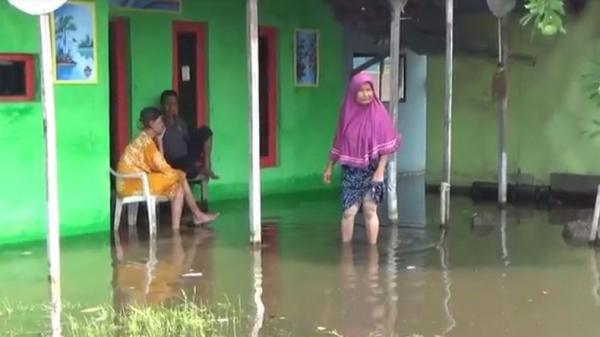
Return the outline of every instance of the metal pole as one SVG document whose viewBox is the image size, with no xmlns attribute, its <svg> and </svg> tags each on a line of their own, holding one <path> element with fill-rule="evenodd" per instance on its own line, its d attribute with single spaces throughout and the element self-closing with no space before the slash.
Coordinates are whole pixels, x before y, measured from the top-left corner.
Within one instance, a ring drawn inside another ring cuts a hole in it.
<svg viewBox="0 0 600 337">
<path fill-rule="evenodd" d="M 507 201 L 507 152 L 506 143 L 508 96 L 508 87 L 506 79 L 507 59 L 507 44 L 505 26 L 506 28 L 506 17 L 502 18 L 498 18 L 499 59 L 500 75 L 502 77 L 504 85 L 503 88 L 503 94 L 500 98 L 499 105 L 499 147 L 498 170 L 498 201 L 500 205 L 505 205 Z"/>
<path fill-rule="evenodd" d="M 389 105 L 392 118 L 395 127 L 397 127 L 399 100 L 400 58 L 401 22 L 401 14 L 403 10 L 403 4 L 401 0 L 391 0 L 392 14 L 390 38 L 390 88 L 391 92 Z M 397 183 L 397 154 L 395 153 L 390 157 L 389 168 L 389 192 L 387 197 L 388 211 L 388 218 L 394 222 L 398 220 Z"/>
<path fill-rule="evenodd" d="M 45 141 L 46 167 L 47 218 L 47 251 L 49 267 L 50 300 L 52 337 L 57 337 L 61 335 L 61 328 L 60 324 L 61 308 L 60 265 L 59 212 L 57 174 L 56 133 L 54 90 L 53 86 L 50 14 L 43 14 L 39 16 L 42 75 L 42 84 L 41 82 L 43 109 L 43 122 Z"/>
<path fill-rule="evenodd" d="M 250 109 L 249 118 L 249 142 L 250 146 L 249 150 L 250 158 L 249 186 L 250 190 L 249 202 L 250 238 L 251 243 L 261 243 L 261 188 L 260 165 L 260 147 L 259 92 L 259 73 L 258 46 L 259 42 L 258 19 L 258 0 L 247 0 L 247 55 L 248 69 L 249 105 Z"/>
<path fill-rule="evenodd" d="M 444 198 L 440 201 L 445 204 L 440 208 L 445 212 L 441 215 L 442 225 L 446 225 L 450 217 L 450 201 L 451 179 L 451 169 L 452 123 L 452 108 L 453 86 L 453 30 L 454 8 L 453 0 L 446 0 L 446 81 L 445 104 L 444 127 L 444 149 L 443 166 L 441 190 L 444 191 Z"/>
</svg>

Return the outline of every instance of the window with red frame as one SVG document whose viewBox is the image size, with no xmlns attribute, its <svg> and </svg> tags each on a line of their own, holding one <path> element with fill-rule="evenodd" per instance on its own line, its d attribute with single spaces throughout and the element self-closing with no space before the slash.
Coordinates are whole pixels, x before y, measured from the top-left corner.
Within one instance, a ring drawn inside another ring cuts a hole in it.
<svg viewBox="0 0 600 337">
<path fill-rule="evenodd" d="M 34 90 L 35 86 L 34 71 L 34 60 L 33 55 L 23 54 L 0 54 L 0 102 L 5 101 L 30 101 L 34 99 L 35 94 Z"/>
</svg>

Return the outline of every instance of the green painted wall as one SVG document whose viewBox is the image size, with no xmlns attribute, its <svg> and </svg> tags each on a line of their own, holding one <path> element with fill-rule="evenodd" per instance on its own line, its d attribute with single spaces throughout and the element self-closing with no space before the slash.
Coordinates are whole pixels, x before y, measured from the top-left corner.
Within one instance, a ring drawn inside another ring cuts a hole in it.
<svg viewBox="0 0 600 337">
<path fill-rule="evenodd" d="M 60 210 L 61 214 L 61 234 L 70 235 L 107 229 L 109 214 L 109 181 L 107 176 L 109 139 L 108 132 L 108 78 L 106 72 L 100 71 L 97 85 L 55 85 L 56 103 Z M 17 240 L 22 241 L 42 238 L 45 234 L 45 183 L 41 104 L 38 84 L 36 100 L 28 103 L 0 103 L 0 152 L 2 156 L 2 192 L 0 196 L 0 243 Z M 0 0 L 0 53 L 29 53 L 37 55 L 39 50 L 37 19 L 18 12 L 5 1 Z M 99 28 L 97 32 L 98 60 L 99 69 L 106 69 L 108 65 L 107 52 L 107 30 Z M 108 9 L 105 1 L 97 1 L 97 27 L 107 27 Z"/>
<path fill-rule="evenodd" d="M 203 0 L 185 2 L 182 14 L 175 15 L 155 12 L 125 11 L 109 12 L 107 1 L 96 1 L 97 41 L 99 76 L 98 83 L 93 85 L 55 85 L 57 114 L 61 232 L 66 235 L 108 230 L 110 218 L 110 188 L 107 170 L 109 163 L 109 110 L 108 25 L 109 16 L 124 16 L 130 18 L 132 135 L 138 132 L 135 128 L 139 110 L 144 106 L 157 103 L 159 92 L 171 86 L 171 25 L 174 20 L 206 22 L 208 26 L 209 118 L 216 135 L 214 166 L 223 179 L 212 183 L 210 200 L 243 198 L 247 196 L 248 148 L 246 61 L 245 0 Z M 320 0 L 294 1 L 263 0 L 260 7 L 260 24 L 278 28 L 279 56 L 278 167 L 263 170 L 263 186 L 265 194 L 322 188 L 320 177 L 330 144 L 345 81 L 343 69 L 342 28 L 335 20 L 328 6 Z M 28 103 L 0 103 L 0 152 L 3 156 L 3 192 L 0 196 L 0 243 L 41 239 L 45 234 L 45 187 L 42 118 L 39 91 L 35 101 Z M 319 29 L 321 42 L 320 57 L 321 74 L 319 88 L 295 87 L 293 77 L 293 33 L 296 28 Z M 39 53 L 37 19 L 17 12 L 4 0 L 0 0 L 0 52 Z"/>
<path fill-rule="evenodd" d="M 215 0 L 185 1 L 182 14 L 173 14 L 124 11 L 113 11 L 111 15 L 128 17 L 130 24 L 132 95 L 132 135 L 137 133 L 137 117 L 141 108 L 149 104 L 156 104 L 160 91 L 171 87 L 172 76 L 171 35 L 172 22 L 176 20 L 204 22 L 208 25 L 208 74 L 209 118 L 211 126 L 215 132 L 215 145 L 212 164 L 223 179 L 211 183 L 210 200 L 246 197 L 248 176 L 248 139 L 246 51 L 245 0 L 219 1 Z M 342 28 L 335 20 L 329 7 L 322 0 L 291 1 L 265 0 L 260 2 L 260 24 L 278 28 L 279 74 L 278 149 L 279 163 L 277 167 L 263 170 L 263 190 L 265 194 L 304 189 L 321 188 L 320 177 L 331 141 L 345 80 L 343 70 Z M 303 88 L 294 86 L 293 71 L 293 33 L 296 28 L 319 28 L 321 41 L 320 58 L 321 74 L 319 88 Z"/>
<path fill-rule="evenodd" d="M 509 115 L 508 152 L 509 174 L 520 172 L 534 175 L 536 183 L 548 183 L 550 173 L 559 172 L 582 174 L 598 174 L 600 170 L 600 139 L 590 139 L 581 132 L 594 129 L 591 119 L 597 118 L 600 112 L 581 90 L 584 86 L 581 77 L 594 59 L 600 59 L 599 29 L 600 3 L 590 1 L 585 12 L 580 17 L 568 19 L 567 35 L 549 38 L 539 35 L 531 36 L 531 27 L 523 27 L 518 24 L 518 17 L 512 17 L 509 32 L 510 50 L 515 53 L 529 54 L 538 59 L 534 67 L 513 60 L 509 67 Z M 496 109 L 491 100 L 491 78 L 495 68 L 495 60 L 478 57 L 457 56 L 455 66 L 454 110 L 453 115 L 453 174 L 454 184 L 467 185 L 476 180 L 496 181 L 497 143 L 498 126 Z M 443 56 L 429 58 L 428 78 L 427 175 L 428 183 L 437 184 L 441 180 L 443 141 L 443 113 L 445 68 Z M 457 37 L 462 35 L 477 39 L 485 39 L 493 45 L 495 40 L 496 20 L 490 15 L 461 17 L 457 25 Z"/>
</svg>

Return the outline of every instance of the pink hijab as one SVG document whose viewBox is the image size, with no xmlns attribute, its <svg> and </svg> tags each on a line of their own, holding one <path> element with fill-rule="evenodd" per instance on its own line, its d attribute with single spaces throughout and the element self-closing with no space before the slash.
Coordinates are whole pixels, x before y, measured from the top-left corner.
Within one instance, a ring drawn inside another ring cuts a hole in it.
<svg viewBox="0 0 600 337">
<path fill-rule="evenodd" d="M 396 130 L 387 110 L 375 93 L 373 99 L 368 105 L 362 105 L 356 101 L 357 94 L 362 85 L 366 83 L 373 85 L 372 78 L 366 73 L 362 72 L 355 75 L 352 79 L 348 89 L 341 110 L 333 146 L 330 152 L 330 158 L 343 164 L 359 168 L 367 168 L 372 160 L 376 159 L 383 155 L 394 153 L 398 148 L 401 142 L 401 136 Z"/>
</svg>

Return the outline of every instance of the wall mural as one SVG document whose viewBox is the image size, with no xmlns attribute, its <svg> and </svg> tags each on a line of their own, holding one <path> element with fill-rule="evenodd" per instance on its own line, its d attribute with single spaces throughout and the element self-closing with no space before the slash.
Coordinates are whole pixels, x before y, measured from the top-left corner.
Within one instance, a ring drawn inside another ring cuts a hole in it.
<svg viewBox="0 0 600 337">
<path fill-rule="evenodd" d="M 97 82 L 97 62 L 95 20 L 95 4 L 90 2 L 80 2 L 72 1 L 58 8 L 53 14 L 52 22 L 53 42 L 54 70 L 55 82 L 60 83 L 88 83 L 92 84 Z"/>
</svg>

